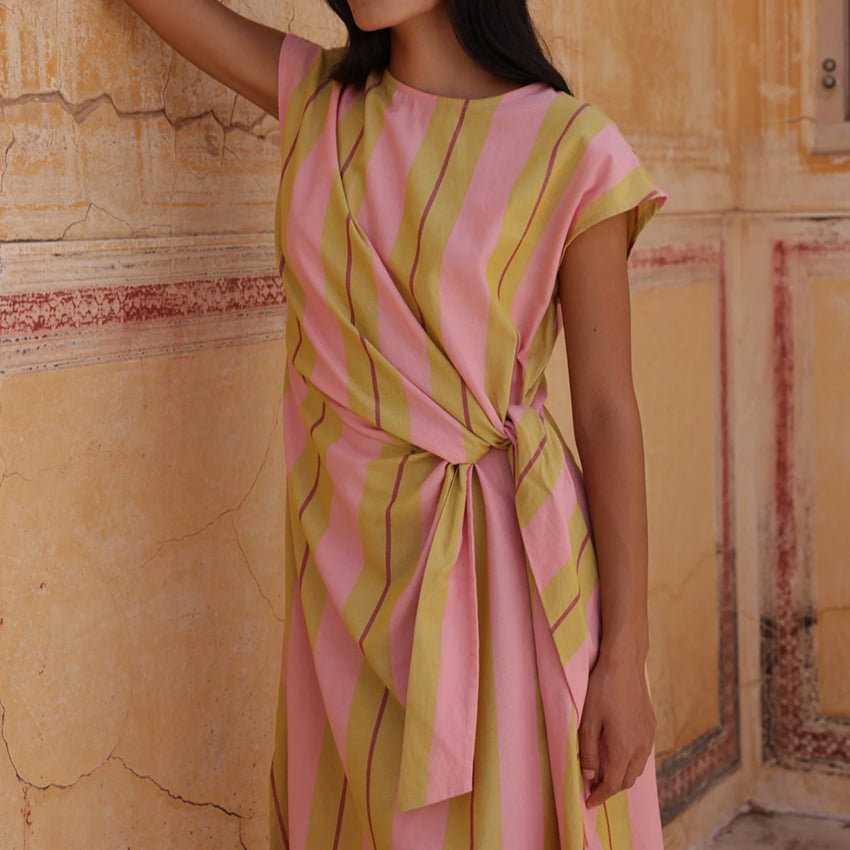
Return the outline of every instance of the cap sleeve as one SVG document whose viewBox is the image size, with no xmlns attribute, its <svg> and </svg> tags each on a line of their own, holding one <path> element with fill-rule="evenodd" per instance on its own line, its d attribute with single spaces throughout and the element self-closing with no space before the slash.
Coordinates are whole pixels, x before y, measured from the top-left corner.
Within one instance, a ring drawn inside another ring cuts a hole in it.
<svg viewBox="0 0 850 850">
<path fill-rule="evenodd" d="M 581 122 L 583 152 L 566 190 L 573 196 L 569 207 L 573 212 L 561 254 L 562 261 L 568 247 L 577 236 L 598 222 L 625 212 L 629 212 L 628 227 L 627 257 L 630 255 L 638 236 L 655 214 L 666 202 L 668 195 L 656 185 L 615 123 L 595 107 L 587 107 L 585 120 Z"/>
<path fill-rule="evenodd" d="M 289 135 L 287 131 L 298 127 L 304 111 L 314 93 L 327 82 L 333 65 L 341 56 L 340 48 L 325 48 L 318 44 L 293 33 L 287 33 L 283 38 L 279 55 L 278 76 L 278 101 L 279 119 L 283 139 Z"/>
</svg>

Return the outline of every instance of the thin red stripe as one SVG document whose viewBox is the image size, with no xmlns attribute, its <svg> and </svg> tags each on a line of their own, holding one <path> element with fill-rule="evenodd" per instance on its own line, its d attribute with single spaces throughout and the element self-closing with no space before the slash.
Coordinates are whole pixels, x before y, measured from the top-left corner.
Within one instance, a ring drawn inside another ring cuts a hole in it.
<svg viewBox="0 0 850 850">
<path fill-rule="evenodd" d="M 472 783 L 472 787 L 470 793 L 470 835 L 469 850 L 474 850 L 474 801 L 475 779 L 474 763 L 473 762 Z"/>
<path fill-rule="evenodd" d="M 468 387 L 461 377 L 462 402 L 463 404 L 464 418 L 465 424 L 468 429 L 472 429 L 469 411 L 468 400 Z"/>
<path fill-rule="evenodd" d="M 338 850 L 344 811 L 347 788 L 347 774 L 344 779 L 340 801 L 334 841 L 332 850 Z"/>
<path fill-rule="evenodd" d="M 417 245 L 413 264 L 410 275 L 409 288 L 418 312 L 420 324 L 424 323 L 424 316 L 415 294 L 414 287 L 414 281 L 421 250 L 421 240 L 425 222 L 445 174 L 454 147 L 463 123 L 469 102 L 465 100 L 452 138 L 442 165 L 440 173 L 421 217 L 417 238 Z"/>
<path fill-rule="evenodd" d="M 577 573 L 580 566 L 581 557 L 586 547 L 590 540 L 590 534 L 588 530 L 582 542 L 577 558 L 576 565 Z"/>
<path fill-rule="evenodd" d="M 359 639 L 359 645 L 362 651 L 365 638 L 370 630 L 381 608 L 390 588 L 391 580 L 391 509 L 398 496 L 402 474 L 407 461 L 412 453 L 408 453 L 403 458 L 399 465 L 396 479 L 391 499 L 387 507 L 385 517 L 386 539 L 385 569 L 386 573 L 383 591 Z"/>
<path fill-rule="evenodd" d="M 559 617 L 551 627 L 551 631 L 553 634 L 559 626 L 574 607 L 580 598 L 580 592 L 572 601 L 565 611 Z M 583 554 L 590 539 L 589 531 L 585 536 L 580 547 L 576 562 L 576 567 L 577 573 L 580 566 L 580 562 Z"/>
<path fill-rule="evenodd" d="M 367 815 L 372 841 L 372 846 L 377 847 L 375 836 L 371 810 L 371 772 L 375 746 L 379 729 L 387 702 L 389 690 L 385 688 L 380 708 L 373 731 L 372 736 L 367 764 L 366 779 L 366 797 Z"/>
<path fill-rule="evenodd" d="M 554 633 L 559 626 L 564 620 L 580 599 L 580 593 L 578 593 L 568 606 L 551 627 L 551 632 Z"/>
<path fill-rule="evenodd" d="M 331 78 L 328 78 L 312 93 L 305 103 L 302 113 L 302 117 L 297 131 L 284 162 L 281 172 L 280 184 L 281 186 L 290 161 L 296 147 L 304 123 L 302 118 L 313 101 L 323 89 L 329 83 Z"/>
<path fill-rule="evenodd" d="M 294 366 L 294 363 L 303 341 L 303 335 L 300 321 L 298 319 L 296 315 L 295 320 L 298 331 L 298 341 L 295 349 L 292 356 L 291 360 Z"/>
<path fill-rule="evenodd" d="M 545 434 L 531 459 L 527 463 L 520 474 L 515 488 L 518 490 L 524 478 L 527 474 L 542 452 L 548 440 L 548 434 Z"/>
<path fill-rule="evenodd" d="M 277 792 L 274 774 L 274 769 L 273 765 L 270 771 L 271 788 L 278 821 L 284 843 L 284 847 L 288 850 L 289 846 L 288 834 L 284 824 L 284 820 L 282 814 L 278 797 Z"/>
<path fill-rule="evenodd" d="M 603 801 L 602 805 L 605 816 L 607 832 L 608 832 L 609 850 L 614 850 L 610 824 L 609 815 L 607 809 L 607 803 Z"/>
<path fill-rule="evenodd" d="M 303 583 L 303 577 L 305 572 L 309 554 L 310 552 L 310 547 L 308 542 L 305 546 L 304 555 L 303 555 L 301 564 L 299 568 L 299 589 Z"/>
<path fill-rule="evenodd" d="M 319 455 L 318 460 L 315 479 L 312 488 L 305 498 L 299 510 L 299 519 L 302 518 L 304 512 L 307 506 L 314 496 L 317 489 L 321 470 L 321 455 Z M 326 403 L 323 402 L 321 415 L 317 421 L 311 426 L 310 431 L 311 437 L 315 430 L 323 422 L 326 412 Z"/>
<path fill-rule="evenodd" d="M 360 130 L 360 132 L 352 147 L 352 148 L 349 154 L 340 170 L 340 176 L 344 175 L 363 137 L 366 128 Z"/>
<path fill-rule="evenodd" d="M 365 126 L 360 132 L 352 147 L 352 148 L 349 154 L 340 170 L 340 174 L 343 175 L 347 169 L 363 137 L 365 130 Z M 365 93 L 366 95 L 373 89 L 377 87 L 381 81 L 377 81 L 366 88 Z"/>
<path fill-rule="evenodd" d="M 497 289 L 497 295 L 500 295 L 503 282 L 506 274 L 515 257 L 519 251 L 525 237 L 529 231 L 551 176 L 557 152 L 564 137 L 580 114 L 588 107 L 588 103 L 583 103 L 572 116 L 557 140 L 550 156 L 545 177 L 536 201 L 531 213 L 524 231 L 517 243 L 501 275 Z"/>
<path fill-rule="evenodd" d="M 363 334 L 358 330 L 361 345 L 369 361 L 374 403 L 376 427 L 381 428 L 381 416 L 380 399 L 377 380 L 376 368 L 373 359 L 370 354 Z M 351 290 L 351 278 L 352 256 L 350 232 L 350 226 L 352 218 L 349 212 L 346 222 L 347 253 L 346 274 L 346 289 L 350 310 L 350 323 L 355 326 L 355 313 Z"/>
</svg>

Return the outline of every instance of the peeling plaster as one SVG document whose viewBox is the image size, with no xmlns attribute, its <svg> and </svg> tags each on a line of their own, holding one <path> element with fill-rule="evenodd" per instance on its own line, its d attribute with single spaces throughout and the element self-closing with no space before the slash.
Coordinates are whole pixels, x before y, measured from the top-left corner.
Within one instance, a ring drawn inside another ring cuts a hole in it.
<svg viewBox="0 0 850 850">
<path fill-rule="evenodd" d="M 16 147 L 26 152 L 28 146 L 15 131 L 14 109 L 32 104 L 56 106 L 72 118 L 77 127 L 83 127 L 101 107 L 111 109 L 111 115 L 123 122 L 165 122 L 175 135 L 169 140 L 173 154 L 171 187 L 164 186 L 155 220 L 129 222 L 127 210 L 121 214 L 108 202 L 98 196 L 98 188 L 83 171 L 82 146 L 91 144 L 79 134 L 66 130 L 58 139 L 60 156 L 64 145 L 68 161 L 65 172 L 65 181 L 72 194 L 56 211 L 60 219 L 52 228 L 49 219 L 40 224 L 38 238 L 60 241 L 72 238 L 133 237 L 158 232 L 174 233 L 175 217 L 185 214 L 185 210 L 174 210 L 175 199 L 187 193 L 185 179 L 189 176 L 199 181 L 224 171 L 227 154 L 244 167 L 243 179 L 250 178 L 250 183 L 264 194 L 268 187 L 237 152 L 239 145 L 231 144 L 235 134 L 275 147 L 278 124 L 262 111 L 257 116 L 248 108 L 237 109 L 238 99 L 235 94 L 229 109 L 229 120 L 222 120 L 216 108 L 208 108 L 186 115 L 174 116 L 164 105 L 157 109 L 130 111 L 119 109 L 112 95 L 107 92 L 80 102 L 70 101 L 60 90 L 46 90 L 10 98 L 0 97 L 0 119 L 7 126 L 10 138 L 0 158 L 0 192 L 6 190 L 9 177 L 18 177 L 12 152 Z M 203 141 L 190 136 L 190 149 L 181 151 L 181 131 L 209 121 L 218 136 L 209 151 L 211 158 L 204 161 Z M 107 217 L 91 230 L 91 214 L 97 210 Z M 13 233 L 14 241 L 28 241 L 23 233 Z M 70 222 L 67 217 L 76 206 L 79 210 Z M 107 219 L 121 225 L 118 229 L 110 227 Z M 137 201 L 132 208 L 142 212 Z M 85 228 L 78 234 L 74 228 Z M 145 191 L 134 187 L 133 192 Z M 269 189 L 269 203 L 273 191 Z"/>
</svg>

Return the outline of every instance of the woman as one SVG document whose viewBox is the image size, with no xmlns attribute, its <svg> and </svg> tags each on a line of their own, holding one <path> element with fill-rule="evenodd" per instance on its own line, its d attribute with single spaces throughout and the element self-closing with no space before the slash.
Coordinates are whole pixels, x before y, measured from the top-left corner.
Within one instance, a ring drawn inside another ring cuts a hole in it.
<svg viewBox="0 0 850 850">
<path fill-rule="evenodd" d="M 643 447 L 631 373 L 627 259 L 638 234 L 665 200 L 612 122 L 602 112 L 575 98 L 542 51 L 523 0 L 330 0 L 349 30 L 349 45 L 331 50 L 247 20 L 211 0 L 127 0 L 162 36 L 187 58 L 280 120 L 283 162 L 276 218 L 277 251 L 288 304 L 284 422 L 288 489 L 285 640 L 276 743 L 270 779 L 271 847 L 416 849 L 662 848 L 653 751 L 655 718 L 647 683 L 647 539 Z M 546 408 L 544 369 L 561 326 L 565 333 L 576 438 L 583 476 Z"/>
</svg>

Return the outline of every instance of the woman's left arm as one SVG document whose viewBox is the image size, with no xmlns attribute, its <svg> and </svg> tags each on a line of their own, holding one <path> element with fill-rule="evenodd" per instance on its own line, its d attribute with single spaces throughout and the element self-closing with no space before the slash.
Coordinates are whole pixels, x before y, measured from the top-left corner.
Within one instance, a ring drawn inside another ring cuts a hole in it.
<svg viewBox="0 0 850 850">
<path fill-rule="evenodd" d="M 594 770 L 595 777 L 587 805 L 597 805 L 613 793 L 630 787 L 643 771 L 654 742 L 656 720 L 646 683 L 645 664 L 649 646 L 647 599 L 648 544 L 645 470 L 642 431 L 632 376 L 629 279 L 627 267 L 627 213 L 600 221 L 576 237 L 568 246 L 557 277 L 568 359 L 574 430 L 585 483 L 599 572 L 602 627 L 599 656 L 591 674 L 578 732 L 581 768 Z"/>
</svg>

